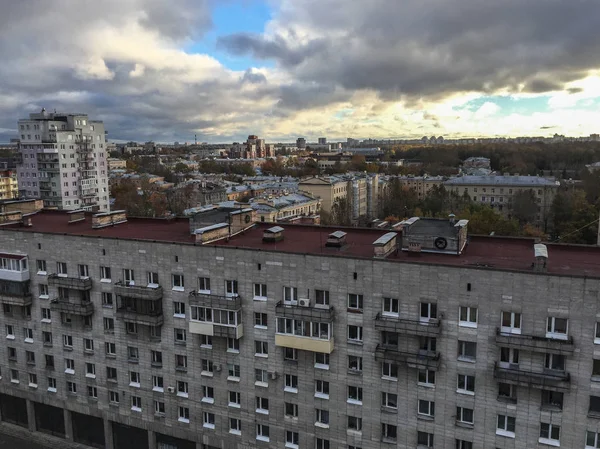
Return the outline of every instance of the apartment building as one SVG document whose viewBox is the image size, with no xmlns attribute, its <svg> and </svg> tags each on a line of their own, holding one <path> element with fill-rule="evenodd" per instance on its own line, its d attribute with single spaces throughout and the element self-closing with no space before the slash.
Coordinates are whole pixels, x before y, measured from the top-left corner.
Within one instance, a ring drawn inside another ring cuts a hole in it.
<svg viewBox="0 0 600 449">
<path fill-rule="evenodd" d="M 535 240 L 467 236 L 468 223 L 413 218 L 402 223 L 401 232 L 253 223 L 252 210 L 232 212 L 229 231 L 182 220 L 128 219 L 118 212 L 96 215 L 47 211 L 31 216 L 30 226 L 4 226 L 0 232 L 0 266 L 3 344 L 0 348 L 0 430 L 8 428 L 60 448 L 70 441 L 108 448 L 228 448 L 352 449 L 423 448 L 470 449 L 595 448 L 600 440 L 600 249 L 593 247 L 535 244 Z"/>
<path fill-rule="evenodd" d="M 104 126 L 103 122 L 90 120 L 86 114 L 62 113 L 51 113 L 43 109 L 40 113 L 31 113 L 29 119 L 18 120 L 18 129 L 20 137 L 19 151 L 21 159 L 17 169 L 20 197 L 42 198 L 46 207 L 71 210 L 79 209 L 109 211 L 109 194 L 107 152 Z"/>
<path fill-rule="evenodd" d="M 535 219 L 536 225 L 543 225 L 549 220 L 552 204 L 561 184 L 553 179 L 534 176 L 504 175 L 494 175 L 484 176 L 468 175 L 449 179 L 443 183 L 446 188 L 461 195 L 467 193 L 472 200 L 477 203 L 488 205 L 509 218 L 512 211 L 512 201 L 515 194 L 527 190 L 532 192 L 538 205 L 538 209 Z"/>
<path fill-rule="evenodd" d="M 15 199 L 19 197 L 18 185 L 17 180 L 17 174 L 15 170 L 0 170 L 0 200 L 6 200 Z"/>
</svg>

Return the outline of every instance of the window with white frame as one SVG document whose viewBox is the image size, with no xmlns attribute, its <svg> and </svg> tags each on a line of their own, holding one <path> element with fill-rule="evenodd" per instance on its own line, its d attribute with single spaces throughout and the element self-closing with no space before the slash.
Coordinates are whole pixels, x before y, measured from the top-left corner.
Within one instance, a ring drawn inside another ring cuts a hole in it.
<svg viewBox="0 0 600 449">
<path fill-rule="evenodd" d="M 318 379 L 316 380 L 315 381 L 315 397 L 317 397 L 323 399 L 329 399 L 329 388 L 330 386 L 328 381 Z"/>
<path fill-rule="evenodd" d="M 386 408 L 395 409 L 399 408 L 398 407 L 398 395 L 394 393 L 382 392 L 382 401 L 381 405 Z"/>
<path fill-rule="evenodd" d="M 568 339 L 568 321 L 566 318 L 548 317 L 547 320 L 547 329 L 546 336 L 547 338 L 562 339 Z"/>
<path fill-rule="evenodd" d="M 284 408 L 284 413 L 286 417 L 297 418 L 298 416 L 298 405 L 293 403 L 286 402 Z"/>
<path fill-rule="evenodd" d="M 358 373 L 362 373 L 363 367 L 363 359 L 361 356 L 349 355 L 348 358 L 348 368 L 349 372 L 356 374 Z"/>
<path fill-rule="evenodd" d="M 325 353 L 315 352 L 315 363 L 314 367 L 320 369 L 329 369 L 330 358 L 329 354 Z"/>
<path fill-rule="evenodd" d="M 239 353 L 240 347 L 239 339 L 232 338 L 228 338 L 227 341 L 227 352 L 234 353 Z"/>
<path fill-rule="evenodd" d="M 420 305 L 420 321 L 427 322 L 434 319 L 437 319 L 437 303 L 429 303 L 421 302 Z"/>
<path fill-rule="evenodd" d="M 284 379 L 284 391 L 293 393 L 297 393 L 298 389 L 298 377 L 297 375 L 289 374 L 285 374 Z"/>
<path fill-rule="evenodd" d="M 229 391 L 228 395 L 229 397 L 228 405 L 229 407 L 240 408 L 241 406 L 241 393 L 236 391 Z M 212 397 L 214 402 L 214 392 Z"/>
<path fill-rule="evenodd" d="M 432 419 L 435 415 L 435 404 L 433 401 L 423 400 L 419 400 L 418 403 L 418 414 L 424 416 L 431 417 Z"/>
<path fill-rule="evenodd" d="M 262 441 L 269 442 L 270 440 L 270 430 L 268 425 L 261 424 L 257 424 L 256 429 L 256 439 Z"/>
<path fill-rule="evenodd" d="M 89 278 L 89 269 L 88 265 L 83 264 L 79 264 L 78 267 L 78 273 L 80 278 Z"/>
<path fill-rule="evenodd" d="M 425 449 L 425 448 L 429 449 L 433 449 L 434 445 L 434 434 L 420 431 L 418 431 L 417 434 L 417 447 Z"/>
<path fill-rule="evenodd" d="M 398 376 L 398 365 L 393 363 L 384 361 L 383 363 L 382 361 L 382 378 L 397 380 Z"/>
<path fill-rule="evenodd" d="M 186 329 L 180 328 L 176 328 L 175 327 L 174 332 L 175 343 L 184 344 L 185 344 L 187 340 L 186 333 Z"/>
<path fill-rule="evenodd" d="M 178 380 L 176 384 L 177 386 L 177 396 L 184 397 L 188 398 L 189 390 L 188 382 L 184 381 Z"/>
<path fill-rule="evenodd" d="M 290 431 L 286 431 L 286 435 L 285 446 L 287 448 L 293 449 L 297 449 L 298 448 L 299 440 L 299 434 L 298 432 Z"/>
<path fill-rule="evenodd" d="M 65 358 L 65 373 L 68 374 L 74 374 L 75 366 L 75 364 L 74 359 Z"/>
<path fill-rule="evenodd" d="M 298 359 L 298 350 L 295 348 L 291 348 L 287 347 L 285 348 L 284 349 L 284 360 L 289 361 L 297 361 Z"/>
<path fill-rule="evenodd" d="M 67 387 L 67 392 L 71 394 L 77 394 L 77 388 L 76 383 L 71 381 L 67 381 L 66 383 Z"/>
<path fill-rule="evenodd" d="M 12 340 L 16 339 L 15 338 L 14 331 L 14 326 L 12 325 L 5 325 L 6 334 L 6 338 Z"/>
<path fill-rule="evenodd" d="M 141 397 L 132 395 L 134 396 L 131 396 L 131 409 L 132 411 L 141 412 L 142 410 L 142 401 Z"/>
<path fill-rule="evenodd" d="M 255 283 L 254 286 L 254 300 L 266 301 L 267 297 L 267 285 L 265 284 Z"/>
<path fill-rule="evenodd" d="M 173 274 L 172 277 L 172 289 L 176 291 L 184 291 L 184 276 L 181 274 Z"/>
<path fill-rule="evenodd" d="M 226 296 L 231 297 L 233 297 L 238 296 L 238 281 L 236 280 L 226 280 L 225 283 Z"/>
<path fill-rule="evenodd" d="M 329 307 L 329 291 L 327 290 L 321 290 L 317 289 L 316 291 L 315 289 L 315 305 L 318 307 Z"/>
<path fill-rule="evenodd" d="M 515 417 L 499 414 L 497 417 L 497 427 L 496 434 L 502 436 L 513 438 L 515 437 L 516 420 Z"/>
<path fill-rule="evenodd" d="M 564 355 L 556 354 L 548 354 L 548 352 L 545 356 L 545 368 L 550 370 L 565 371 L 566 358 Z"/>
<path fill-rule="evenodd" d="M 505 368 L 509 368 L 519 364 L 519 350 L 515 348 L 500 347 L 500 359 L 499 366 Z"/>
<path fill-rule="evenodd" d="M 398 316 L 399 312 L 399 300 L 396 298 L 390 298 L 384 297 L 383 300 L 383 313 L 384 315 L 393 316 Z"/>
<path fill-rule="evenodd" d="M 357 343 L 362 344 L 363 338 L 363 330 L 362 326 L 350 325 L 348 325 L 348 341 L 351 343 Z"/>
<path fill-rule="evenodd" d="M 456 418 L 457 422 L 465 424 L 473 425 L 474 421 L 474 414 L 473 409 L 468 408 L 459 406 L 456 409 Z"/>
<path fill-rule="evenodd" d="M 329 412 L 328 410 L 320 409 L 315 409 L 316 413 L 316 418 L 315 425 L 319 427 L 323 427 L 328 428 L 329 426 Z"/>
<path fill-rule="evenodd" d="M 464 341 L 459 340 L 458 345 L 458 359 L 462 361 L 467 361 L 472 362 L 476 360 L 476 352 L 477 344 L 476 342 Z"/>
<path fill-rule="evenodd" d="M 157 415 L 161 416 L 165 415 L 165 404 L 163 401 L 155 400 L 154 401 L 154 413 Z"/>
<path fill-rule="evenodd" d="M 258 396 L 254 399 L 256 399 L 256 413 L 265 414 L 269 414 L 269 402 L 268 398 L 262 397 L 258 397 Z"/>
<path fill-rule="evenodd" d="M 358 312 L 362 313 L 363 309 L 363 295 L 355 294 L 348 294 L 348 311 L 354 312 Z"/>
<path fill-rule="evenodd" d="M 47 265 L 46 260 L 37 260 L 36 262 L 37 274 L 40 275 L 45 275 L 47 272 Z"/>
<path fill-rule="evenodd" d="M 268 357 L 268 342 L 264 341 L 255 340 L 255 356 L 258 357 Z"/>
<path fill-rule="evenodd" d="M 64 262 L 57 262 L 57 272 L 58 276 L 65 277 L 68 275 L 67 266 L 68 265 Z"/>
<path fill-rule="evenodd" d="M 212 336 L 208 335 L 200 335 L 200 344 L 201 348 L 210 349 L 212 349 Z"/>
<path fill-rule="evenodd" d="M 513 312 L 509 312 L 503 311 L 501 315 L 501 333 L 508 334 L 521 334 L 521 313 Z"/>
<path fill-rule="evenodd" d="M 205 428 L 214 429 L 215 427 L 215 414 L 213 413 L 207 412 L 203 412 L 203 427 Z"/>
<path fill-rule="evenodd" d="M 163 392 L 164 390 L 164 380 L 162 376 L 158 376 L 154 375 L 152 377 L 153 386 L 152 390 L 156 392 Z"/>
<path fill-rule="evenodd" d="M 397 426 L 392 424 L 382 423 L 381 426 L 381 436 L 383 441 L 388 442 L 395 442 L 397 439 Z"/>
<path fill-rule="evenodd" d="M 461 374 L 457 374 L 457 393 L 473 395 L 475 391 L 475 376 L 471 375 Z"/>
<path fill-rule="evenodd" d="M 466 327 L 477 327 L 478 310 L 476 307 L 462 306 L 459 309 L 459 326 Z"/>
<path fill-rule="evenodd" d="M 179 406 L 178 409 L 178 421 L 180 422 L 189 423 L 190 415 L 189 408 L 187 407 Z"/>
<path fill-rule="evenodd" d="M 431 370 L 421 369 L 419 369 L 418 374 L 418 384 L 422 386 L 432 387 L 435 386 L 435 371 Z"/>
<path fill-rule="evenodd" d="M 105 342 L 105 354 L 108 356 L 116 356 L 116 344 L 111 342 Z"/>
<path fill-rule="evenodd" d="M 174 301 L 173 304 L 174 313 L 174 317 L 179 318 L 185 318 L 185 304 L 184 302 Z"/>
<path fill-rule="evenodd" d="M 133 269 L 123 269 L 123 276 L 125 285 L 133 285 L 135 284 L 134 271 Z"/>
<path fill-rule="evenodd" d="M 268 316 L 266 313 L 256 312 L 254 313 L 255 323 L 255 328 L 264 329 L 268 328 L 267 327 L 268 320 Z"/>
<path fill-rule="evenodd" d="M 255 385 L 260 386 L 264 386 L 264 387 L 268 386 L 268 371 L 263 369 L 255 369 Z"/>
<path fill-rule="evenodd" d="M 540 434 L 539 441 L 540 443 L 555 446 L 560 446 L 560 426 L 554 424 L 544 423 L 540 423 Z"/>
<path fill-rule="evenodd" d="M 87 387 L 88 397 L 95 400 L 96 399 L 98 399 L 98 394 L 97 387 L 88 385 Z"/>
<path fill-rule="evenodd" d="M 591 431 L 587 431 L 586 434 L 586 438 L 585 449 L 599 449 L 600 447 L 600 432 Z"/>
<path fill-rule="evenodd" d="M 110 282 L 111 280 L 111 271 L 110 267 L 104 266 L 100 266 L 100 274 L 101 282 Z"/>
<path fill-rule="evenodd" d="M 176 370 L 186 370 L 187 368 L 187 357 L 186 355 L 176 354 L 175 357 L 175 364 Z"/>
<path fill-rule="evenodd" d="M 240 378 L 240 365 L 238 364 L 228 364 L 228 380 L 239 380 Z"/>
<path fill-rule="evenodd" d="M 362 387 L 352 386 L 348 386 L 348 397 L 347 402 L 355 404 L 362 405 L 363 394 L 363 390 Z"/>
<path fill-rule="evenodd" d="M 135 371 L 130 371 L 130 381 L 129 386 L 132 387 L 138 388 L 140 387 L 140 383 L 141 377 L 139 372 Z"/>
<path fill-rule="evenodd" d="M 147 286 L 155 288 L 159 286 L 159 278 L 158 273 L 154 272 L 147 272 Z"/>
<path fill-rule="evenodd" d="M 95 378 L 96 376 L 96 367 L 94 363 L 90 363 L 88 362 L 84 365 L 86 365 L 86 377 L 89 378 Z"/>
<path fill-rule="evenodd" d="M 285 286 L 287 287 L 283 287 L 283 292 L 284 302 L 287 304 L 294 305 L 292 304 L 297 304 L 298 296 L 298 289 L 295 287 L 289 287 Z"/>
<path fill-rule="evenodd" d="M 102 302 L 102 306 L 108 308 L 113 307 L 113 297 L 112 293 L 108 292 L 102 292 L 101 296 Z"/>
<path fill-rule="evenodd" d="M 206 277 L 199 277 L 198 280 L 198 292 L 201 294 L 210 294 L 211 290 L 210 285 L 210 278 Z"/>
<path fill-rule="evenodd" d="M 229 420 L 230 424 L 230 428 L 229 433 L 237 435 L 241 435 L 241 420 L 237 418 L 230 418 Z"/>
<path fill-rule="evenodd" d="M 50 323 L 51 321 L 51 310 L 48 308 L 41 308 L 41 319 L 43 323 Z"/>
<path fill-rule="evenodd" d="M 348 416 L 347 419 L 347 429 L 354 432 L 361 432 L 362 430 L 362 418 L 353 416 Z"/>
<path fill-rule="evenodd" d="M 456 446 L 455 444 L 456 449 L 473 449 L 473 443 L 469 441 L 465 440 L 456 439 Z"/>
</svg>

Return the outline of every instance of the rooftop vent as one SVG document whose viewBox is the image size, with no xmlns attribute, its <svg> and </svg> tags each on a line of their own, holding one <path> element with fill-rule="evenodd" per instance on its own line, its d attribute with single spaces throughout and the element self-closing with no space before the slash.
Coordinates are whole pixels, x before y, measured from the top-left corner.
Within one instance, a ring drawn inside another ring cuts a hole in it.
<svg viewBox="0 0 600 449">
<path fill-rule="evenodd" d="M 122 210 L 108 212 L 95 214 L 92 219 L 92 229 L 98 229 L 115 225 L 127 222 L 126 211 Z"/>
<path fill-rule="evenodd" d="M 212 225 L 197 229 L 194 232 L 196 239 L 196 243 L 201 243 L 203 244 L 229 237 L 229 223 L 218 223 Z"/>
<path fill-rule="evenodd" d="M 325 246 L 328 247 L 335 247 L 339 248 L 345 245 L 346 243 L 346 239 L 347 233 L 346 233 L 342 231 L 335 231 L 329 235 Z"/>
<path fill-rule="evenodd" d="M 263 241 L 266 242 L 277 242 L 283 240 L 284 236 L 283 231 L 284 233 L 284 228 L 283 228 L 279 226 L 275 226 L 265 230 L 263 234 Z"/>
<path fill-rule="evenodd" d="M 548 251 L 547 246 L 543 244 L 534 244 L 534 253 L 535 259 L 532 265 L 534 272 L 547 272 Z"/>
<path fill-rule="evenodd" d="M 76 210 L 67 212 L 68 218 L 68 224 L 71 224 L 85 220 L 85 211 L 81 209 L 80 210 Z"/>
<path fill-rule="evenodd" d="M 385 258 L 390 254 L 397 249 L 397 232 L 388 232 L 380 237 L 374 242 L 373 242 L 375 257 L 380 258 Z"/>
</svg>

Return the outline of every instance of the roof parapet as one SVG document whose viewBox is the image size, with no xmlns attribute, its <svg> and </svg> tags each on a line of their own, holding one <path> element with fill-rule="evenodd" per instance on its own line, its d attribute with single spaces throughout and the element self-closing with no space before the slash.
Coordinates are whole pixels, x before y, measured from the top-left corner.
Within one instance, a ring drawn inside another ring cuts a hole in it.
<svg viewBox="0 0 600 449">
<path fill-rule="evenodd" d="M 126 212 L 123 210 L 116 210 L 118 211 L 113 211 L 95 214 L 92 219 L 92 229 L 99 229 L 107 227 L 116 225 L 127 222 Z"/>
</svg>

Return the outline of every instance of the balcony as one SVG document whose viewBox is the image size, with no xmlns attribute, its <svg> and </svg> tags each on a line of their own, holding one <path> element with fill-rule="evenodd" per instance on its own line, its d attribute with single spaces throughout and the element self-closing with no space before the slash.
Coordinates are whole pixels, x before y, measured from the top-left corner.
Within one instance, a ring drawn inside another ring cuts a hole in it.
<svg viewBox="0 0 600 449">
<path fill-rule="evenodd" d="M 154 301 L 161 300 L 163 296 L 163 290 L 161 286 L 154 287 L 130 285 L 123 282 L 122 280 L 114 284 L 114 291 L 115 295 L 135 299 Z"/>
<path fill-rule="evenodd" d="M 437 319 L 432 319 L 425 321 L 388 316 L 378 313 L 375 319 L 375 329 L 383 331 L 388 331 L 403 334 L 419 336 L 439 336 L 441 329 L 441 321 Z"/>
<path fill-rule="evenodd" d="M 405 364 L 410 368 L 414 368 L 435 370 L 439 367 L 440 361 L 440 356 L 439 352 L 425 351 L 420 351 L 416 353 L 399 351 L 398 349 L 385 346 L 386 345 L 378 344 L 375 351 L 375 359 L 379 361 L 384 361 L 397 362 Z"/>
<path fill-rule="evenodd" d="M 48 281 L 49 285 L 53 286 L 60 287 L 77 290 L 90 290 L 92 287 L 92 280 L 88 278 L 73 277 L 61 276 L 55 273 L 48 276 Z"/>
<path fill-rule="evenodd" d="M 329 339 L 322 339 L 314 337 L 293 335 L 289 334 L 275 333 L 275 345 L 281 347 L 291 348 L 299 350 L 331 354 L 334 349 L 334 340 L 333 336 Z"/>
<path fill-rule="evenodd" d="M 87 316 L 93 315 L 94 311 L 94 304 L 90 301 L 71 302 L 67 299 L 63 298 L 55 298 L 50 301 L 50 309 L 55 311 L 72 315 Z"/>
<path fill-rule="evenodd" d="M 23 307 L 28 306 L 32 304 L 32 295 L 29 293 L 21 293 L 23 294 L 2 292 L 0 295 L 0 301 L 4 304 L 10 304 L 10 305 Z"/>
<path fill-rule="evenodd" d="M 161 326 L 164 321 L 164 316 L 162 310 L 152 311 L 139 311 L 131 308 L 125 307 L 119 307 L 117 310 L 117 317 L 123 321 L 135 323 L 139 325 L 154 326 Z"/>
<path fill-rule="evenodd" d="M 49 182 L 41 182 L 40 181 L 39 186 L 40 191 L 50 191 L 52 190 L 51 186 Z"/>
<path fill-rule="evenodd" d="M 545 336 L 541 336 L 522 334 L 516 334 L 502 333 L 498 327 L 496 333 L 496 343 L 504 347 L 512 348 L 534 352 L 559 354 L 566 355 L 571 355 L 574 351 L 574 345 L 573 338 L 569 336 L 566 340 L 548 338 Z"/>
<path fill-rule="evenodd" d="M 494 367 L 494 377 L 500 382 L 535 388 L 544 388 L 548 387 L 563 390 L 570 390 L 570 374 L 566 372 L 550 370 L 540 371 L 534 371 L 526 370 L 516 367 L 500 367 L 496 361 Z"/>
<path fill-rule="evenodd" d="M 276 304 L 276 315 L 280 317 L 290 318 L 313 322 L 333 322 L 335 315 L 333 306 L 325 308 L 309 307 L 285 304 L 282 300 Z"/>
<path fill-rule="evenodd" d="M 234 297 L 197 293 L 199 292 L 193 291 L 189 295 L 189 299 L 190 305 L 194 305 L 213 309 L 230 310 L 241 310 L 241 296 L 232 296 Z"/>
<path fill-rule="evenodd" d="M 243 324 L 231 325 L 226 325 L 212 322 L 202 321 L 196 321 L 190 320 L 189 325 L 189 330 L 191 334 L 207 335 L 217 337 L 239 339 L 243 337 L 244 333 Z"/>
</svg>

